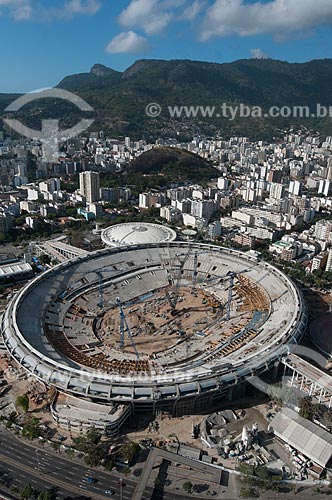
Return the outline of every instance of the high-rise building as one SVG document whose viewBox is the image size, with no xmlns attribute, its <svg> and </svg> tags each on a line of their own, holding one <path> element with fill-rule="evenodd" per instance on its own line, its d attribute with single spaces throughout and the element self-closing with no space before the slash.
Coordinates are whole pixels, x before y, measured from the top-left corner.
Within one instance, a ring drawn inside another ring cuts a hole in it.
<svg viewBox="0 0 332 500">
<path fill-rule="evenodd" d="M 284 187 L 282 184 L 272 182 L 270 188 L 270 198 L 277 200 L 281 200 L 284 196 Z"/>
<path fill-rule="evenodd" d="M 302 191 L 302 183 L 298 181 L 294 180 L 296 181 L 290 181 L 289 188 L 289 193 L 296 196 L 300 196 Z"/>
<path fill-rule="evenodd" d="M 332 248 L 330 248 L 328 252 L 328 256 L 325 270 L 327 271 L 331 271 L 332 269 Z"/>
<path fill-rule="evenodd" d="M 22 177 L 27 177 L 27 167 L 25 163 L 19 163 L 18 166 L 18 175 Z"/>
<path fill-rule="evenodd" d="M 9 229 L 12 227 L 13 227 L 14 216 L 8 212 L 1 212 L 0 215 L 0 233 L 5 234 L 7 234 Z"/>
<path fill-rule="evenodd" d="M 326 265 L 328 260 L 328 253 L 326 252 L 321 252 L 321 253 L 315 256 L 314 257 L 312 261 L 311 270 L 312 273 L 314 270 L 321 269 L 325 268 Z"/>
<path fill-rule="evenodd" d="M 218 189 L 223 190 L 227 190 L 229 185 L 229 182 L 227 178 L 225 177 L 219 177 L 217 183 L 217 185 Z"/>
<path fill-rule="evenodd" d="M 326 220 L 321 220 L 323 221 L 320 221 L 315 224 L 315 228 L 314 235 L 316 239 L 323 241 L 330 241 L 331 234 L 332 230 L 332 223 Z"/>
<path fill-rule="evenodd" d="M 60 180 L 57 178 L 53 178 L 46 180 L 39 183 L 39 189 L 41 192 L 54 193 L 55 191 L 59 191 L 61 186 L 60 185 Z"/>
<path fill-rule="evenodd" d="M 214 221 L 208 225 L 207 232 L 207 234 L 210 239 L 214 239 L 220 236 L 222 231 L 222 226 L 220 221 Z"/>
<path fill-rule="evenodd" d="M 271 170 L 268 175 L 267 180 L 272 183 L 281 183 L 282 177 L 282 171 L 280 170 Z"/>
<path fill-rule="evenodd" d="M 323 194 L 324 196 L 328 196 L 330 189 L 331 184 L 329 180 L 320 180 L 319 183 L 318 190 L 318 194 Z"/>
<path fill-rule="evenodd" d="M 87 203 L 91 203 L 100 199 L 100 186 L 99 173 L 90 171 L 82 172 L 79 174 L 80 186 L 79 190 L 82 195 L 86 197 Z"/>
<path fill-rule="evenodd" d="M 191 202 L 191 214 L 196 217 L 209 219 L 216 210 L 217 208 L 216 202 L 213 200 L 205 200 L 193 199 Z"/>
</svg>

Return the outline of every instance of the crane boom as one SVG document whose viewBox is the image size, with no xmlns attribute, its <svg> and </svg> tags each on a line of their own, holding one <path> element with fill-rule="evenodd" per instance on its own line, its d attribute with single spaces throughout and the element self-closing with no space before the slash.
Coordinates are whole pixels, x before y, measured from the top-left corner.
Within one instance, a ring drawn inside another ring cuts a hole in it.
<svg viewBox="0 0 332 500">
<path fill-rule="evenodd" d="M 195 290 L 196 288 L 198 273 L 198 254 L 197 250 L 194 254 L 194 264 L 193 268 L 192 285 L 192 289 Z"/>
<path fill-rule="evenodd" d="M 120 314 L 120 347 L 123 351 L 124 345 L 124 337 L 125 331 L 126 331 L 133 347 L 135 353 L 138 360 L 140 359 L 138 351 L 135 343 L 129 326 L 124 312 L 123 306 L 119 297 L 116 300 L 116 304 L 119 308 Z"/>
<path fill-rule="evenodd" d="M 183 260 L 180 263 L 175 286 L 173 302 L 173 309 L 175 309 L 177 305 L 179 296 L 180 287 L 182 276 L 182 272 L 185 264 L 189 256 L 191 251 L 191 247 L 189 247 L 188 251 L 185 255 Z M 176 256 L 179 258 L 180 254 Z"/>
<path fill-rule="evenodd" d="M 230 320 L 231 312 L 231 308 L 233 292 L 235 278 L 235 274 L 233 272 L 229 277 L 229 282 L 228 299 L 226 309 L 226 320 L 228 321 Z"/>
<path fill-rule="evenodd" d="M 99 297 L 98 307 L 102 309 L 103 309 L 104 305 L 103 288 L 103 273 L 109 271 L 114 271 L 114 268 L 101 268 L 101 269 L 89 271 L 85 272 L 84 275 L 92 274 L 96 274 L 98 277 Z M 78 274 L 80 275 L 84 273 L 80 272 L 74 272 L 74 275 Z"/>
</svg>

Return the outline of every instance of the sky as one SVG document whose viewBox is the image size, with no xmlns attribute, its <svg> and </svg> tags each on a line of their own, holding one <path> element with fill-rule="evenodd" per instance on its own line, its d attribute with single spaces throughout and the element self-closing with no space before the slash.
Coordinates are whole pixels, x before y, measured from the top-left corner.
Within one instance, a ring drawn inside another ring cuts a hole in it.
<svg viewBox="0 0 332 500">
<path fill-rule="evenodd" d="M 98 63 L 122 71 L 139 59 L 188 59 L 223 63 L 246 58 L 269 58 L 298 62 L 332 57 L 332 0 L 0 0 L 0 27 L 1 69 L 0 92 L 27 92 L 56 85 L 65 76 L 77 73 L 88 72 L 93 64 Z"/>
</svg>

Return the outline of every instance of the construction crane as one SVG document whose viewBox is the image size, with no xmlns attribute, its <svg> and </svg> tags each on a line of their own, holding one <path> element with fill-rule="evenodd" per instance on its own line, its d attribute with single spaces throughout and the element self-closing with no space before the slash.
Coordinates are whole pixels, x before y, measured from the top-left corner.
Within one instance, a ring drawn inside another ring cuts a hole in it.
<svg viewBox="0 0 332 500">
<path fill-rule="evenodd" d="M 99 298 L 99 303 L 97 304 L 100 309 L 103 309 L 104 307 L 103 287 L 103 273 L 109 271 L 114 271 L 114 269 L 112 268 L 103 268 L 101 269 L 92 271 L 88 271 L 88 272 L 84 274 L 93 274 L 91 273 L 97 274 L 98 278 Z"/>
<path fill-rule="evenodd" d="M 223 279 L 229 279 L 228 298 L 226 305 L 226 315 L 225 317 L 226 321 L 230 321 L 231 311 L 231 306 L 232 302 L 234 285 L 235 281 L 235 277 L 238 275 L 249 271 L 249 269 L 247 269 L 240 272 L 234 272 L 230 271 L 225 275 L 220 278 Z"/>
<path fill-rule="evenodd" d="M 198 279 L 198 257 L 200 254 L 204 254 L 207 252 L 203 251 L 199 252 L 195 251 L 194 254 L 193 270 L 192 277 L 192 291 L 195 291 Z"/>
<path fill-rule="evenodd" d="M 191 250 L 191 248 L 189 248 L 187 253 L 185 254 L 176 254 L 176 257 L 179 259 L 180 263 L 175 283 L 174 292 L 172 297 L 167 289 L 166 290 L 166 297 L 172 309 L 172 314 L 174 314 L 178 301 L 179 297 L 180 287 L 182 276 L 183 269 L 186 262 L 190 254 Z M 183 255 L 184 255 L 184 259 L 182 261 L 178 258 Z"/>
<path fill-rule="evenodd" d="M 226 321 L 230 321 L 231 312 L 231 308 L 233 296 L 234 285 L 236 276 L 237 276 L 243 273 L 250 271 L 250 269 L 246 269 L 238 272 L 228 271 L 225 275 L 217 277 L 217 280 L 219 283 L 225 281 L 225 280 L 229 280 L 228 296 L 227 301 L 225 308 L 226 314 L 225 312 L 225 317 Z M 216 281 L 216 278 L 212 278 L 212 280 L 207 280 L 207 283 L 211 281 Z"/>
<path fill-rule="evenodd" d="M 133 347 L 135 353 L 138 361 L 140 359 L 138 351 L 135 343 L 129 326 L 125 315 L 122 303 L 120 297 L 117 297 L 115 303 L 119 308 L 120 314 L 120 348 L 123 352 L 124 346 L 125 338 L 125 331 L 126 331 Z"/>
<path fill-rule="evenodd" d="M 197 250 L 194 254 L 194 263 L 193 267 L 192 284 L 192 290 L 195 291 L 197 282 L 198 272 L 198 254 Z"/>
<path fill-rule="evenodd" d="M 228 275 L 229 281 L 228 298 L 226 306 L 226 321 L 228 321 L 230 320 L 231 312 L 231 307 L 233 295 L 233 291 L 236 273 L 232 272 Z"/>
<path fill-rule="evenodd" d="M 103 290 L 103 274 L 104 272 L 113 271 L 114 273 L 114 268 L 100 268 L 102 269 L 88 271 L 83 273 L 81 272 L 77 272 L 73 273 L 74 275 L 78 274 L 80 275 L 84 274 L 85 275 L 92 274 L 96 274 L 98 277 L 98 282 L 99 298 L 98 307 L 102 309 L 103 309 L 104 305 Z"/>
</svg>

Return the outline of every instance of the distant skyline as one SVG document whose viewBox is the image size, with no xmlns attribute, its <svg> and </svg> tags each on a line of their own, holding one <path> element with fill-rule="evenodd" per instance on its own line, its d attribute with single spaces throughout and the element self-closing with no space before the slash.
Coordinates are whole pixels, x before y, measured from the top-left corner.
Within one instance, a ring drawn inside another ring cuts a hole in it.
<svg viewBox="0 0 332 500">
<path fill-rule="evenodd" d="M 0 0 L 0 32 L 2 71 L 0 92 L 25 92 L 56 85 L 64 77 L 75 73 L 88 72 L 93 64 L 98 63 L 122 71 L 139 59 L 191 59 L 222 63 L 250 57 L 262 58 L 267 57 L 294 62 L 303 62 L 313 59 L 332 58 L 332 0 L 115 0 Z"/>
</svg>

